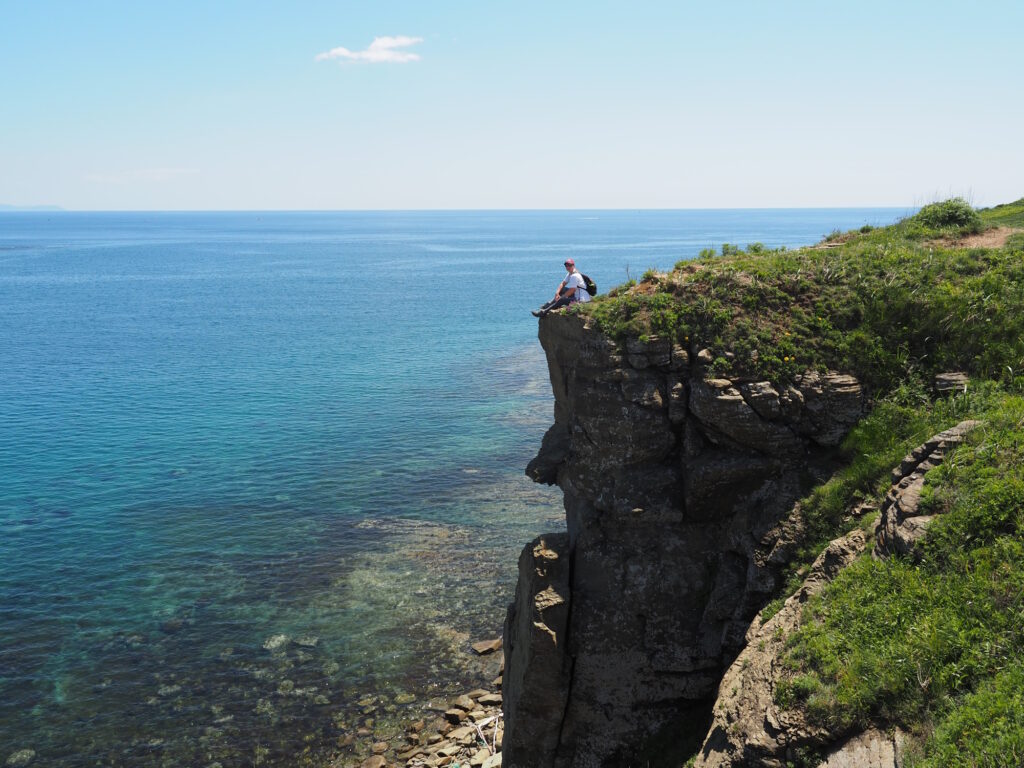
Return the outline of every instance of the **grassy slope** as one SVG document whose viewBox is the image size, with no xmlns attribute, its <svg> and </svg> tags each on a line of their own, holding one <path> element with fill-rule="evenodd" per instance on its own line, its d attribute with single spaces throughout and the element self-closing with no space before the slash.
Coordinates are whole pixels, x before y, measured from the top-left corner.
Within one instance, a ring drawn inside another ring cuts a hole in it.
<svg viewBox="0 0 1024 768">
<path fill-rule="evenodd" d="M 937 245 L 936 239 L 976 232 L 989 223 L 975 213 L 964 222 L 961 209 L 953 208 L 947 217 L 927 210 L 892 227 L 835 236 L 818 247 L 789 251 L 767 251 L 754 245 L 743 253 L 727 247 L 725 256 L 709 255 L 679 264 L 668 275 L 650 275 L 639 285 L 625 287 L 575 310 L 589 314 L 610 336 L 668 336 L 693 349 L 708 348 L 714 357 L 713 374 L 785 381 L 810 368 L 825 367 L 855 374 L 876 393 L 886 392 L 903 380 L 943 370 L 963 370 L 986 378 L 1015 376 L 1024 366 L 1024 301 L 1024 238 L 1012 240 L 1007 248 L 988 251 Z M 1012 220 L 1012 214 L 995 213 L 992 220 Z"/>
<path fill-rule="evenodd" d="M 1024 199 L 1015 202 L 1001 205 L 980 211 L 981 218 L 987 223 L 999 226 L 1005 226 L 1019 228 L 1024 228 Z"/>
<path fill-rule="evenodd" d="M 920 563 L 904 557 L 879 562 L 865 554 L 805 609 L 804 626 L 789 639 L 784 665 L 789 674 L 780 688 L 779 703 L 806 708 L 811 718 L 841 731 L 859 728 L 869 723 L 894 724 L 917 732 L 922 742 L 915 763 L 922 766 L 1024 766 L 1024 434 L 1024 397 L 989 383 L 951 401 L 924 405 L 886 403 L 885 413 L 876 411 L 864 426 L 868 431 L 882 428 L 887 414 L 902 412 L 903 421 L 941 428 L 965 417 L 981 418 L 985 423 L 946 463 L 928 475 L 922 508 L 941 515 L 931 525 Z M 863 433 L 853 437 L 863 446 L 872 440 Z"/>
<path fill-rule="evenodd" d="M 843 731 L 872 723 L 901 726 L 917 732 L 920 766 L 1024 766 L 1024 432 L 1024 237 L 1017 235 L 1004 248 L 989 250 L 942 245 L 992 226 L 1024 227 L 1023 200 L 976 213 L 957 201 L 938 204 L 890 228 L 834 234 L 818 247 L 791 251 L 723 248 L 725 255 L 708 254 L 580 308 L 612 336 L 651 335 L 674 338 L 692 350 L 711 349 L 715 374 L 785 381 L 812 367 L 850 371 L 872 388 L 875 408 L 843 444 L 850 465 L 801 502 L 807 525 L 806 545 L 793 565 L 790 586 L 798 584 L 802 570 L 827 540 L 860 523 L 845 516 L 855 502 L 882 498 L 890 471 L 913 446 L 964 418 L 981 418 L 986 424 L 939 469 L 930 474 L 923 504 L 943 513 L 933 525 L 922 561 L 860 559 L 806 609 L 805 624 L 789 641 L 781 703 L 805 707 L 812 718 Z M 931 374 L 945 370 L 966 370 L 975 378 L 969 392 L 935 403 L 928 393 Z"/>
</svg>

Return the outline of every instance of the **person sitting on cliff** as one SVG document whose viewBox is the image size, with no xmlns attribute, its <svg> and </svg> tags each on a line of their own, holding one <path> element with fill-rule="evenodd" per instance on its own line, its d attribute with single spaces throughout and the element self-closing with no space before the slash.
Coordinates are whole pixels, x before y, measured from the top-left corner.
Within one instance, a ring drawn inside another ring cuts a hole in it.
<svg viewBox="0 0 1024 768">
<path fill-rule="evenodd" d="M 574 260 L 570 257 L 563 263 L 568 273 L 560 284 L 553 298 L 536 310 L 531 313 L 536 317 L 577 302 L 586 302 L 590 300 L 590 295 L 587 290 L 581 273 L 576 269 Z"/>
</svg>

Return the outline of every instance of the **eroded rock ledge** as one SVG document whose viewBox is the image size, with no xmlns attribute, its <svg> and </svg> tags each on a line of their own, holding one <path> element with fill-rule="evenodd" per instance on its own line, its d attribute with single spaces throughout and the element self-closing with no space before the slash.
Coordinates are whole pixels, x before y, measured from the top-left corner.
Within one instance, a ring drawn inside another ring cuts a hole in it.
<svg viewBox="0 0 1024 768">
<path fill-rule="evenodd" d="M 713 698 L 723 671 L 741 650 L 751 621 L 775 589 L 797 533 L 788 517 L 794 501 L 833 470 L 834 449 L 863 413 L 865 399 L 859 383 L 849 375 L 812 373 L 781 389 L 768 382 L 715 379 L 703 367 L 710 354 L 662 341 L 632 341 L 622 349 L 574 315 L 549 314 L 540 321 L 540 339 L 547 357 L 555 400 L 555 421 L 526 472 L 538 482 L 556 483 L 563 489 L 568 534 L 542 536 L 523 551 L 516 597 L 506 620 L 505 767 L 643 765 L 648 757 L 663 765 L 694 750 L 706 732 Z"/>
<path fill-rule="evenodd" d="M 897 729 L 893 731 L 872 728 L 860 733 L 837 732 L 808 721 L 804 710 L 783 708 L 775 703 L 775 692 L 783 674 L 779 661 L 787 638 L 799 626 L 803 605 L 835 578 L 839 571 L 870 546 L 872 537 L 859 528 L 832 542 L 816 560 L 801 588 L 787 600 L 780 611 L 763 623 L 758 616 L 748 630 L 746 647 L 724 675 L 714 708 L 712 725 L 695 763 L 696 768 L 737 768 L 741 766 L 783 768 L 802 750 L 815 749 L 827 755 L 819 768 L 899 768 L 903 763 L 904 734 Z M 919 514 L 920 495 L 926 473 L 943 462 L 949 451 L 958 446 L 979 422 L 968 419 L 930 439 L 909 454 L 893 472 L 891 488 L 886 497 L 874 529 L 873 557 L 885 558 L 894 553 L 911 554 L 933 517 Z"/>
</svg>

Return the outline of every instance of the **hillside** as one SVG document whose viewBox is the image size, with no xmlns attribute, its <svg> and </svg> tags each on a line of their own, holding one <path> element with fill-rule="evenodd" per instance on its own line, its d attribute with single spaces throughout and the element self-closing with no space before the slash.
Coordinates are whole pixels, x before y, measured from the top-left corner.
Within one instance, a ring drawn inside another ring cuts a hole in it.
<svg viewBox="0 0 1024 768">
<path fill-rule="evenodd" d="M 866 733 L 899 734 L 899 755 L 886 765 L 1024 765 L 1024 440 L 1024 233 L 1024 201 L 981 211 L 954 200 L 935 204 L 891 227 L 834 233 L 816 246 L 791 251 L 727 246 L 541 321 L 540 330 L 555 393 L 555 421 L 528 473 L 540 482 L 558 482 L 565 495 L 569 535 L 542 537 L 524 550 L 517 598 L 507 621 L 506 765 L 741 765 L 821 765 Z M 756 632 L 773 625 L 779 645 L 768 660 L 759 698 L 796 730 L 773 724 L 758 753 L 736 746 L 755 743 L 734 703 L 756 646 L 772 645 Z M 897 498 L 913 477 L 915 525 L 924 538 L 898 550 L 868 546 L 890 498 Z M 859 539 L 846 567 L 810 591 L 804 581 L 830 540 Z M 910 457 L 941 443 L 943 455 L 918 469 Z M 938 439 L 958 423 L 973 426 L 953 443 Z"/>
</svg>

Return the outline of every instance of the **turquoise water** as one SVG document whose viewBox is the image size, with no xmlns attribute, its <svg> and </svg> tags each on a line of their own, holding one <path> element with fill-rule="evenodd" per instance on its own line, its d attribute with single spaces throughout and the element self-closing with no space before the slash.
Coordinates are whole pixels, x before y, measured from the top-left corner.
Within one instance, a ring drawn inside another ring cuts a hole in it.
<svg viewBox="0 0 1024 768">
<path fill-rule="evenodd" d="M 903 212 L 887 209 L 763 211 L 140 214 L 0 213 L 0 756 L 29 747 L 45 765 L 293 765 L 329 756 L 338 738 L 371 717 L 401 716 L 431 696 L 494 672 L 467 660 L 468 642 L 496 634 L 513 591 L 517 550 L 534 534 L 561 525 L 560 495 L 532 484 L 521 474 L 551 419 L 551 395 L 530 309 L 550 297 L 570 254 L 602 289 L 726 242 L 800 245 L 835 229 L 891 222 Z"/>
</svg>

